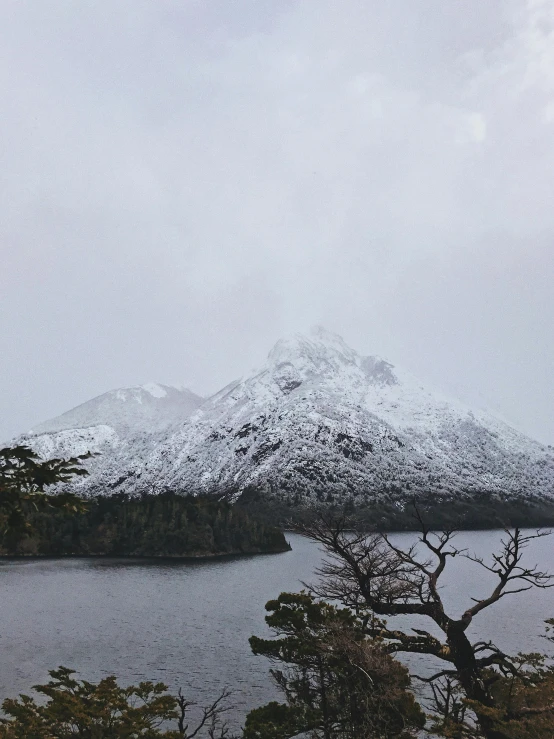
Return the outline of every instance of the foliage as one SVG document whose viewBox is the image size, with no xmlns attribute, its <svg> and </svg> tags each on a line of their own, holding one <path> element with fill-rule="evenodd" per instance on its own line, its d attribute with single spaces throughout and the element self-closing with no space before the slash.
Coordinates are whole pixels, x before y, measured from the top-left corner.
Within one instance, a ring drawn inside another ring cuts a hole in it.
<svg viewBox="0 0 554 739">
<path fill-rule="evenodd" d="M 50 672 L 51 680 L 47 685 L 35 686 L 35 690 L 48 700 L 37 703 L 34 698 L 22 694 L 18 699 L 5 700 L 2 707 L 8 718 L 0 718 L 0 739 L 154 739 L 161 737 L 168 739 L 189 739 L 205 737 L 212 739 L 231 739 L 227 726 L 221 717 L 228 708 L 221 702 L 229 696 L 226 691 L 211 705 L 201 710 L 201 716 L 191 729 L 186 714 L 193 704 L 183 699 L 181 693 L 177 699 L 167 693 L 167 686 L 162 683 L 141 682 L 138 686 L 120 687 L 113 676 L 105 678 L 96 684 L 76 679 L 74 671 L 61 667 Z M 176 728 L 164 728 L 170 722 Z"/>
<path fill-rule="evenodd" d="M 81 466 L 83 461 L 92 455 L 87 454 L 67 459 L 53 459 L 46 461 L 42 460 L 28 446 L 21 445 L 0 449 L 0 532 L 14 541 L 32 531 L 32 524 L 30 520 L 35 512 L 49 508 L 67 513 L 76 513 L 84 510 L 84 501 L 71 493 L 61 492 L 56 495 L 48 495 L 46 488 L 62 483 L 68 482 L 77 476 L 84 476 L 89 473 Z"/>
<path fill-rule="evenodd" d="M 517 526 L 525 528 L 554 526 L 554 504 L 551 500 L 513 495 L 501 497 L 486 492 L 479 494 L 474 492 L 458 498 L 445 495 L 417 496 L 417 505 L 424 516 L 427 526 L 433 530 L 466 530 L 503 529 Z M 339 496 L 328 502 L 323 487 L 324 505 L 327 517 L 348 517 L 349 525 L 359 530 L 372 531 L 419 531 L 420 526 L 413 514 L 413 507 L 405 502 L 410 497 L 407 492 L 395 501 L 387 491 L 374 490 L 374 500 L 362 499 L 355 497 Z M 252 487 L 237 492 L 239 506 L 243 506 L 258 517 L 279 525 L 310 522 L 318 518 L 322 505 L 315 506 L 298 497 L 287 497 L 281 489 L 271 497 L 263 491 Z"/>
<path fill-rule="evenodd" d="M 554 525 L 554 505 L 551 500 L 514 495 L 502 497 L 485 492 L 481 494 L 474 492 L 461 498 L 436 496 L 432 500 L 418 495 L 417 504 L 425 518 L 426 525 L 433 530 L 468 530 L 501 529 L 514 527 L 529 528 L 550 526 Z M 420 531 L 419 522 L 414 518 L 412 505 L 406 504 L 405 498 L 400 504 L 386 500 L 358 506 L 352 505 L 347 515 L 354 517 L 359 529 L 378 531 Z"/>
<path fill-rule="evenodd" d="M 481 739 L 487 735 L 475 721 L 473 716 L 485 716 L 489 719 L 493 734 L 504 739 L 551 739 L 553 735 L 554 717 L 554 668 L 546 663 L 546 656 L 538 654 L 521 654 L 512 659 L 513 671 L 502 675 L 491 669 L 483 671 L 483 680 L 490 685 L 491 700 L 489 704 L 467 699 L 454 680 L 446 678 L 432 686 L 436 709 L 432 728 L 433 732 L 448 739 Z"/>
<path fill-rule="evenodd" d="M 4 542 L 5 553 L 43 555 L 184 556 L 284 551 L 289 548 L 282 532 L 227 502 L 205 497 L 183 496 L 168 493 L 131 498 L 124 496 L 101 496 L 90 501 L 86 509 L 69 518 L 52 509 L 35 512 L 30 519 L 34 532 L 16 547 L 8 550 Z"/>
<path fill-rule="evenodd" d="M 518 529 L 506 531 L 499 552 L 494 553 L 490 564 L 453 545 L 454 531 L 431 532 L 416 509 L 421 531 L 418 543 L 406 549 L 399 548 L 384 534 L 365 535 L 348 531 L 344 521 L 324 519 L 300 526 L 299 530 L 324 546 L 328 556 L 320 570 L 321 582 L 314 590 L 318 595 L 341 603 L 365 620 L 366 634 L 383 640 L 383 647 L 389 654 L 404 653 L 427 654 L 443 666 L 426 681 L 436 698 L 437 728 L 450 737 L 481 736 L 487 739 L 520 739 L 508 722 L 522 718 L 507 701 L 518 699 L 525 703 L 535 699 L 540 694 L 533 690 L 539 675 L 535 665 L 533 676 L 523 673 L 521 660 L 505 654 L 491 642 L 471 642 L 466 632 L 475 617 L 485 609 L 513 593 L 552 586 L 550 576 L 536 568 L 523 565 L 524 551 L 529 542 L 545 533 L 525 534 Z M 458 619 L 448 615 L 440 593 L 439 582 L 450 559 L 457 556 L 466 557 L 494 576 L 497 582 L 487 597 L 474 600 Z M 439 638 L 420 628 L 405 629 L 406 616 L 429 619 L 443 636 Z M 402 628 L 392 628 L 383 617 L 404 617 Z M 551 708 L 549 703 L 534 707 L 546 715 Z M 544 675 L 543 688 L 547 688 L 550 676 Z"/>
<path fill-rule="evenodd" d="M 278 638 L 271 639 L 251 638 L 250 643 L 254 654 L 264 655 L 285 668 L 272 670 L 272 676 L 287 700 L 286 704 L 271 703 L 253 711 L 247 716 L 244 735 L 245 739 L 286 739 L 305 731 L 312 737 L 350 739 L 412 737 L 425 722 L 424 715 L 409 690 L 408 672 L 403 666 L 384 652 L 380 644 L 365 637 L 362 622 L 347 609 L 338 609 L 303 592 L 294 594 L 282 593 L 278 599 L 267 603 L 266 608 L 270 613 L 265 620 Z"/>
<path fill-rule="evenodd" d="M 551 739 L 554 732 L 554 669 L 545 665 L 544 655 L 521 655 L 514 661 L 517 668 L 514 673 L 499 677 L 492 675 L 491 691 L 493 696 L 492 714 L 505 735 L 511 739 Z"/>
</svg>

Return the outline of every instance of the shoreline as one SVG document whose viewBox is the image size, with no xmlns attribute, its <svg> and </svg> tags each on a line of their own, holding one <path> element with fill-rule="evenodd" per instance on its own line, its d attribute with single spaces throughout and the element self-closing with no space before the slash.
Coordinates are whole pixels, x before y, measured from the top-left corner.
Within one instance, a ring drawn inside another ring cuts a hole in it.
<svg viewBox="0 0 554 739">
<path fill-rule="evenodd" d="M 55 560 L 70 560 L 85 559 L 108 560 L 131 560 L 135 561 L 142 560 L 197 562 L 202 561 L 231 559 L 264 555 L 271 555 L 282 554 L 293 550 L 288 541 L 289 547 L 280 549 L 227 552 L 206 553 L 200 552 L 181 555 L 163 554 L 121 554 L 117 553 L 101 554 L 47 554 L 43 555 L 39 554 L 0 554 L 0 563 L 8 561 Z"/>
</svg>

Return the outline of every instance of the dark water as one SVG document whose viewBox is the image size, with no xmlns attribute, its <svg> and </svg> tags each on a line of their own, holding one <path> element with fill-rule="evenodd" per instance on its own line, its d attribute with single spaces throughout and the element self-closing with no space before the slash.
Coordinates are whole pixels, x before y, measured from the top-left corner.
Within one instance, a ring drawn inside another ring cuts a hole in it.
<svg viewBox="0 0 554 739">
<path fill-rule="evenodd" d="M 192 563 L 93 559 L 67 560 L 0 561 L 0 698 L 13 696 L 46 679 L 48 670 L 61 664 L 76 669 L 85 679 L 96 680 L 108 674 L 116 674 L 124 684 L 145 679 L 166 682 L 173 690 L 182 687 L 187 697 L 206 702 L 225 686 L 235 690 L 236 716 L 244 715 L 247 709 L 276 698 L 268 676 L 268 662 L 249 653 L 248 636 L 265 634 L 264 603 L 284 590 L 299 590 L 301 580 L 311 580 L 321 557 L 318 547 L 297 535 L 289 535 L 293 551 L 277 555 Z M 539 636 L 545 618 L 554 617 L 554 589 L 509 596 L 477 617 L 470 631 L 477 638 L 491 639 L 508 651 L 529 651 L 549 646 Z M 481 597 L 490 591 L 492 580 L 465 559 L 450 560 L 443 596 L 453 615 L 459 614 L 470 605 L 470 596 Z M 458 544 L 484 555 L 489 554 L 500 540 L 501 532 L 466 532 L 458 536 Z M 527 562 L 554 571 L 554 536 L 535 541 L 527 550 Z M 414 535 L 395 535 L 396 542 L 408 544 Z M 416 625 L 429 629 L 429 624 L 423 621 Z"/>
</svg>

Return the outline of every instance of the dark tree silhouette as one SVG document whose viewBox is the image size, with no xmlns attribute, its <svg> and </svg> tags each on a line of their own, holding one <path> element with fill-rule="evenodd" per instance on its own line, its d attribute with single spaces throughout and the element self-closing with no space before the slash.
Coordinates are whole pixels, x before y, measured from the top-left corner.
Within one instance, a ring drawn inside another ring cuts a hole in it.
<svg viewBox="0 0 554 739">
<path fill-rule="evenodd" d="M 178 736 L 184 739 L 193 739 L 205 736 L 209 739 L 233 739 L 228 723 L 224 719 L 224 714 L 231 710 L 233 706 L 229 704 L 228 700 L 232 694 L 228 689 L 224 688 L 215 700 L 208 706 L 199 707 L 200 717 L 191 727 L 188 715 L 191 708 L 198 707 L 196 702 L 186 700 L 180 688 L 177 699 Z"/>
<path fill-rule="evenodd" d="M 507 674 L 515 674 L 518 669 L 517 661 L 505 654 L 491 642 L 471 642 L 466 633 L 473 620 L 480 612 L 508 595 L 536 588 L 547 588 L 553 585 L 550 576 L 536 567 L 528 567 L 523 564 L 524 551 L 529 542 L 547 534 L 539 531 L 528 536 L 519 529 L 505 531 L 500 550 L 489 563 L 453 545 L 454 532 L 431 533 L 416 508 L 420 529 L 418 541 L 407 549 L 398 548 L 386 534 L 361 534 L 348 531 L 346 520 L 332 520 L 323 516 L 312 522 L 296 526 L 296 530 L 323 545 L 328 555 L 318 573 L 321 582 L 311 589 L 321 597 L 338 601 L 364 619 L 366 634 L 385 641 L 387 651 L 392 654 L 404 652 L 432 655 L 446 665 L 428 680 L 438 700 L 449 706 L 471 706 L 483 736 L 487 739 L 507 739 L 512 736 L 505 732 L 494 715 L 495 702 L 494 685 Z M 447 614 L 439 590 L 439 581 L 450 559 L 457 556 L 467 557 L 496 577 L 497 582 L 488 596 L 473 602 L 458 619 Z M 382 621 L 382 617 L 409 616 L 426 617 L 438 626 L 443 635 L 441 639 L 422 629 L 397 629 Z M 459 691 L 465 700 L 453 704 L 452 691 Z M 442 695 L 441 690 L 451 691 Z"/>
<path fill-rule="evenodd" d="M 76 495 L 62 491 L 55 495 L 50 495 L 46 489 L 55 485 L 71 481 L 74 477 L 88 475 L 87 470 L 82 467 L 82 462 L 93 455 L 89 453 L 66 459 L 53 459 L 44 461 L 30 448 L 24 444 L 0 449 L 0 533 L 14 537 L 19 537 L 28 533 L 31 527 L 29 520 L 33 512 L 49 507 L 71 513 L 76 513 L 85 509 L 85 502 Z"/>
<path fill-rule="evenodd" d="M 180 690 L 177 698 L 167 693 L 167 687 L 164 683 L 141 682 L 138 686 L 121 687 L 112 675 L 96 683 L 76 679 L 74 671 L 63 667 L 50 671 L 51 681 L 33 688 L 42 697 L 38 702 L 30 696 L 22 695 L 17 699 L 7 699 L 1 704 L 6 717 L 0 718 L 0 739 L 51 739 L 55 737 L 72 739 L 233 739 L 222 716 L 231 708 L 226 703 L 230 693 L 225 689 L 211 705 L 198 708 L 201 716 L 193 722 L 189 721 L 190 709 L 197 705 L 184 699 Z"/>
<path fill-rule="evenodd" d="M 244 739 L 287 739 L 301 734 L 316 739 L 408 739 L 418 736 L 425 723 L 425 716 L 410 690 L 410 679 L 407 669 L 383 649 L 381 642 L 367 638 L 363 629 L 363 622 L 348 609 L 340 609 L 316 599 L 306 592 L 296 593 L 281 593 L 278 598 L 267 603 L 266 608 L 269 612 L 266 621 L 273 633 L 271 640 L 252 636 L 249 642 L 254 653 L 268 657 L 275 666 L 271 671 L 273 679 L 286 699 L 285 705 L 273 702 L 251 711 L 246 718 Z"/>
</svg>

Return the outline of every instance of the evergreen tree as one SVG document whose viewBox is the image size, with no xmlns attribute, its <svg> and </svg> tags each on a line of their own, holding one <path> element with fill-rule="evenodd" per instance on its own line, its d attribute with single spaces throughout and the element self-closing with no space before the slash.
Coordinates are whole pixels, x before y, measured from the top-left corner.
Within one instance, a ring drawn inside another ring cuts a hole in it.
<svg viewBox="0 0 554 739">
<path fill-rule="evenodd" d="M 86 509 L 71 516 L 51 506 L 31 511 L 28 518 L 28 534 L 24 539 L 0 535 L 0 552 L 10 555 L 86 556 L 91 555 L 130 556 L 202 556 L 229 554 L 285 551 L 290 548 L 282 532 L 268 523 L 264 523 L 243 508 L 237 508 L 229 502 L 206 496 L 187 496 L 170 493 L 131 497 L 120 495 L 98 496 L 87 502 Z"/>
<path fill-rule="evenodd" d="M 62 492 L 56 495 L 49 495 L 46 489 L 57 484 L 68 482 L 77 476 L 83 476 L 89 474 L 82 466 L 82 461 L 92 456 L 90 453 L 67 459 L 52 459 L 47 461 L 41 460 L 33 450 L 24 445 L 0 449 L 0 532 L 14 540 L 23 536 L 31 530 L 30 518 L 35 511 L 50 508 L 70 513 L 74 513 L 84 510 L 85 506 L 83 499 L 70 493 Z"/>
<path fill-rule="evenodd" d="M 338 609 L 303 592 L 294 594 L 284 592 L 275 600 L 267 603 L 266 608 L 270 613 L 265 620 L 278 638 L 264 639 L 254 636 L 249 640 L 254 654 L 266 656 L 281 667 L 270 672 L 286 699 L 286 704 L 270 703 L 249 713 L 245 723 L 244 739 L 288 739 L 304 732 L 314 739 L 407 739 L 415 736 L 426 720 L 408 687 L 410 683 L 407 669 L 383 651 L 381 643 L 365 638 L 362 622 L 347 609 Z"/>
<path fill-rule="evenodd" d="M 167 686 L 162 683 L 142 682 L 137 686 L 121 687 L 112 675 L 96 683 L 76 679 L 73 671 L 63 667 L 50 671 L 51 680 L 45 685 L 34 686 L 42 699 L 38 702 L 26 695 L 4 701 L 2 707 L 8 718 L 0 718 L 0 739 L 195 739 L 233 739 L 223 718 L 229 707 L 224 703 L 230 694 L 226 690 L 210 705 L 199 709 L 198 719 L 192 723 L 188 720 L 189 711 L 195 704 L 184 699 L 180 692 L 178 698 L 167 693 Z"/>
</svg>

